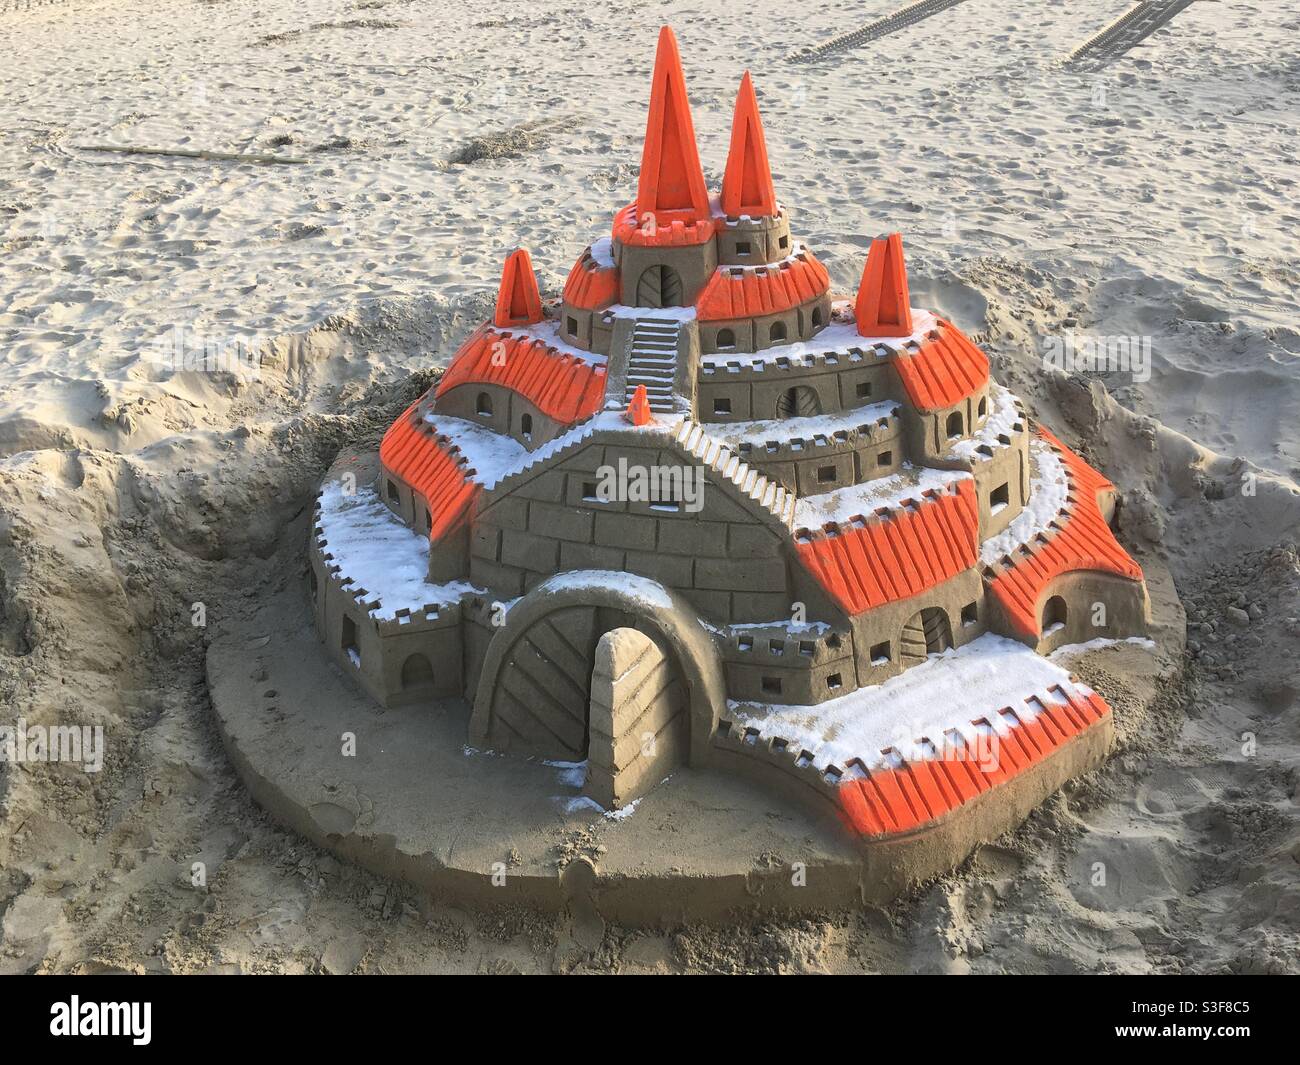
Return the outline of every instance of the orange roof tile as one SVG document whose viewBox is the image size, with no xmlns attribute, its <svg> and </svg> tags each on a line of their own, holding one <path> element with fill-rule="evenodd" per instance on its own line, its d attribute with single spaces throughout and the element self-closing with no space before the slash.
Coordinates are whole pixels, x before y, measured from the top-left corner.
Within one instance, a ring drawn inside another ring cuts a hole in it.
<svg viewBox="0 0 1300 1065">
<path fill-rule="evenodd" d="M 949 491 L 923 493 L 913 506 L 887 511 L 878 519 L 842 527 L 829 534 L 819 533 L 800 537 L 795 546 L 801 561 L 826 592 L 850 615 L 920 594 L 970 568 L 978 562 L 978 511 L 973 481 L 968 479 L 957 482 Z"/>
<path fill-rule="evenodd" d="M 988 382 L 989 364 L 987 356 L 957 328 L 946 321 L 939 319 L 937 331 L 923 340 L 918 350 L 899 350 L 895 358 L 895 365 L 910 400 L 920 411 L 931 411 L 953 406 Z"/>
<path fill-rule="evenodd" d="M 543 413 L 564 425 L 585 419 L 597 410 L 604 398 L 606 369 L 549 346 L 537 338 L 514 335 L 483 326 L 468 338 L 453 358 L 437 387 L 436 395 L 440 396 L 464 384 L 493 384 L 510 389 L 527 399 Z"/>
<path fill-rule="evenodd" d="M 468 477 L 460 459 L 451 450 L 450 441 L 436 436 L 431 426 L 424 422 L 416 402 L 398 418 L 385 434 L 380 447 L 380 461 L 423 497 L 428 505 L 431 520 L 430 539 L 436 541 L 458 526 L 467 517 L 482 487 Z"/>
<path fill-rule="evenodd" d="M 587 310 L 601 310 L 619 301 L 620 293 L 620 274 L 617 266 L 601 266 L 592 256 L 588 248 L 571 269 L 564 287 L 563 298 L 565 302 L 575 307 Z"/>
<path fill-rule="evenodd" d="M 717 225 L 712 217 L 687 222 L 680 219 L 664 222 L 659 216 L 638 214 L 638 204 L 633 203 L 620 210 L 615 216 L 612 228 L 612 236 L 624 244 L 642 246 L 682 246 L 702 244 L 713 238 Z"/>
<path fill-rule="evenodd" d="M 778 265 L 756 268 L 720 267 L 713 275 L 696 301 L 697 317 L 701 320 L 720 320 L 754 317 L 781 312 L 825 294 L 829 287 L 829 276 L 824 266 L 808 251 L 802 250 Z"/>
<path fill-rule="evenodd" d="M 1067 448 L 1049 431 L 1038 425 L 1037 431 L 1060 455 L 1066 466 L 1070 484 L 1069 500 L 1072 505 L 1065 517 L 1052 522 L 1044 542 L 1040 539 L 1018 549 L 1010 557 L 1010 564 L 988 583 L 988 590 L 999 602 L 1017 632 L 1025 637 L 1036 638 L 1040 635 L 1039 602 L 1051 581 L 1064 573 L 1090 570 L 1106 572 L 1136 581 L 1144 579 L 1142 569 L 1119 544 L 1102 514 L 1098 501 L 1099 492 L 1113 489 L 1113 484 Z"/>
<path fill-rule="evenodd" d="M 1061 702 L 1040 700 L 1038 715 L 1016 714 L 1019 723 L 997 738 L 996 746 L 986 751 L 967 745 L 942 758 L 903 760 L 900 766 L 861 771 L 862 775 L 840 784 L 836 792 L 841 815 L 850 829 L 862 837 L 884 837 L 913 831 L 1010 779 L 1044 759 L 1112 713 L 1103 698 L 1098 694 L 1052 689 Z"/>
</svg>

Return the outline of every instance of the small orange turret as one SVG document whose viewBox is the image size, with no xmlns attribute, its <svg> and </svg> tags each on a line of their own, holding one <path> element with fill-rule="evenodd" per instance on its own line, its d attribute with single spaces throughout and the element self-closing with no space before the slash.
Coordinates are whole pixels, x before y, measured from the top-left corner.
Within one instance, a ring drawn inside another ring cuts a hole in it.
<svg viewBox="0 0 1300 1065">
<path fill-rule="evenodd" d="M 627 409 L 626 416 L 629 422 L 637 427 L 647 425 L 652 419 L 648 398 L 647 387 L 643 384 L 638 384 Z"/>
<path fill-rule="evenodd" d="M 733 218 L 742 215 L 765 217 L 777 214 L 776 199 L 756 96 L 750 74 L 746 70 L 736 99 L 729 153 L 721 191 L 721 205 L 724 213 Z"/>
<path fill-rule="evenodd" d="M 710 218 L 709 200 L 698 153 L 676 38 L 666 25 L 660 33 L 653 76 L 651 98 L 639 180 L 637 202 L 638 224 L 643 224 L 647 215 L 653 215 L 657 226 L 664 227 L 678 221 L 688 224 Z"/>
<path fill-rule="evenodd" d="M 907 337 L 913 332 L 908 284 L 900 233 L 892 233 L 886 238 L 872 240 L 856 300 L 855 315 L 859 334 L 868 337 Z"/>
<path fill-rule="evenodd" d="M 542 321 L 542 312 L 540 294 L 528 251 L 522 247 L 510 255 L 503 268 L 493 323 L 500 328 L 519 327 Z"/>
</svg>

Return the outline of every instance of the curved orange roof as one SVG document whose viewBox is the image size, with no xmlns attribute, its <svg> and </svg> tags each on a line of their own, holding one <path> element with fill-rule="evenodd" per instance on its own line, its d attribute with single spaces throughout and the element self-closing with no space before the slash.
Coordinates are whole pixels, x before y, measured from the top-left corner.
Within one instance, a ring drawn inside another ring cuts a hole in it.
<svg viewBox="0 0 1300 1065">
<path fill-rule="evenodd" d="M 717 320 L 755 317 L 784 311 L 825 294 L 829 287 L 829 276 L 824 266 L 808 251 L 802 250 L 779 264 L 757 268 L 720 267 L 713 275 L 696 302 L 697 317 L 701 320 Z"/>
<path fill-rule="evenodd" d="M 1096 693 L 1053 689 L 1059 701 L 1041 700 L 1039 712 L 1031 718 L 1018 716 L 1018 724 L 997 734 L 997 757 L 990 759 L 987 752 L 967 745 L 949 757 L 910 760 L 899 754 L 899 765 L 863 771 L 862 775 L 839 785 L 836 796 L 842 818 L 850 828 L 861 836 L 880 837 L 908 832 L 938 818 L 1030 768 L 1111 713 L 1104 699 Z"/>
<path fill-rule="evenodd" d="M 834 533 L 802 537 L 795 543 L 800 560 L 825 591 L 850 615 L 919 594 L 978 564 L 978 510 L 973 479 L 960 480 L 949 490 L 924 492 L 914 506 L 887 511 L 880 519 L 838 528 Z"/>
<path fill-rule="evenodd" d="M 989 364 L 987 356 L 956 327 L 938 318 L 938 330 L 922 341 L 918 350 L 898 350 L 895 365 L 910 400 L 920 411 L 931 411 L 953 406 L 989 381 Z"/>
<path fill-rule="evenodd" d="M 430 541 L 437 541 L 465 520 L 482 488 L 479 484 L 469 479 L 449 440 L 437 436 L 430 425 L 422 420 L 418 401 L 402 414 L 386 432 L 380 446 L 380 458 L 383 465 L 398 476 L 426 500 L 431 518 Z"/>
<path fill-rule="evenodd" d="M 587 310 L 601 310 L 617 302 L 620 294 L 620 273 L 617 266 L 601 266 L 587 249 L 570 271 L 563 290 L 563 298 L 565 302 L 575 307 Z"/>
<path fill-rule="evenodd" d="M 1137 581 L 1144 579 L 1142 570 L 1117 541 L 1102 513 L 1098 501 L 1099 493 L 1114 487 L 1110 481 L 1067 448 L 1049 431 L 1038 425 L 1037 431 L 1060 455 L 1066 466 L 1070 484 L 1071 508 L 1066 516 L 1053 522 L 1045 542 L 1034 541 L 1010 555 L 1010 565 L 988 583 L 988 590 L 1002 606 L 1016 631 L 1024 636 L 1036 639 L 1039 635 L 1038 601 L 1051 581 L 1064 573 L 1091 570 L 1100 571 Z"/>
<path fill-rule="evenodd" d="M 484 326 L 469 337 L 453 358 L 437 387 L 436 395 L 440 396 L 455 388 L 469 384 L 492 384 L 511 389 L 525 398 L 546 415 L 565 425 L 587 418 L 597 410 L 604 398 L 606 369 L 549 346 L 543 340 L 525 335 L 518 336 Z"/>
<path fill-rule="evenodd" d="M 688 222 L 675 220 L 665 224 L 649 211 L 642 217 L 635 202 L 617 212 L 612 227 L 612 236 L 623 244 L 649 246 L 698 245 L 712 239 L 717 228 L 715 220 L 711 217 Z"/>
</svg>

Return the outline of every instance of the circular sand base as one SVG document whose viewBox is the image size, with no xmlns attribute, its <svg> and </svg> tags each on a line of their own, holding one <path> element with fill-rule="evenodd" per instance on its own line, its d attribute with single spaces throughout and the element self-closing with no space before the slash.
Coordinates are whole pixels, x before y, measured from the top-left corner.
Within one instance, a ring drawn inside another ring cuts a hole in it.
<svg viewBox="0 0 1300 1065">
<path fill-rule="evenodd" d="M 581 772 L 467 748 L 468 707 L 457 699 L 385 710 L 375 704 L 333 663 L 314 634 L 305 586 L 294 580 L 265 598 L 246 622 L 232 621 L 210 644 L 207 669 L 218 726 L 232 761 L 256 800 L 285 824 L 336 854 L 452 901 L 475 906 L 520 905 L 643 925 L 732 918 L 765 910 L 809 912 L 886 901 L 902 889 L 957 864 L 978 844 L 1012 828 L 1061 783 L 1101 763 L 1113 737 L 1109 717 L 1024 773 L 916 832 L 877 843 L 856 842 L 839 823 L 796 807 L 760 786 L 714 771 L 681 768 L 619 818 L 610 818 L 580 797 Z M 1105 649 L 1107 671 L 1124 676 L 1139 699 L 1154 694 L 1158 662 L 1171 656 L 1122 645 Z M 1169 606 L 1167 575 L 1147 570 L 1155 607 Z"/>
</svg>

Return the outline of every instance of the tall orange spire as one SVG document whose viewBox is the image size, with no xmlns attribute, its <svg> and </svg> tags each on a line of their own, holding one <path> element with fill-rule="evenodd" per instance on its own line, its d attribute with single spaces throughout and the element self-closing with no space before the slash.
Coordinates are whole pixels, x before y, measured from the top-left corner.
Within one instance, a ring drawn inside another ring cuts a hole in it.
<svg viewBox="0 0 1300 1065">
<path fill-rule="evenodd" d="M 509 256 L 503 269 L 493 323 L 500 328 L 528 325 L 541 321 L 542 315 L 540 293 L 528 251 L 522 247 Z"/>
<path fill-rule="evenodd" d="M 887 238 L 872 240 L 856 300 L 855 315 L 859 334 L 868 337 L 908 337 L 913 331 L 908 283 L 900 233 L 892 233 Z"/>
<path fill-rule="evenodd" d="M 731 217 L 746 215 L 753 217 L 773 216 L 777 213 L 776 200 L 757 100 L 750 74 L 746 70 L 736 99 L 729 152 L 721 192 L 721 205 L 724 213 Z"/>
<path fill-rule="evenodd" d="M 702 220 L 710 217 L 709 201 L 699 157 L 680 58 L 675 38 L 670 28 L 665 25 L 660 32 L 653 76 L 651 98 L 637 194 L 638 218 L 643 221 L 648 213 L 654 213 L 656 225 Z"/>
</svg>

